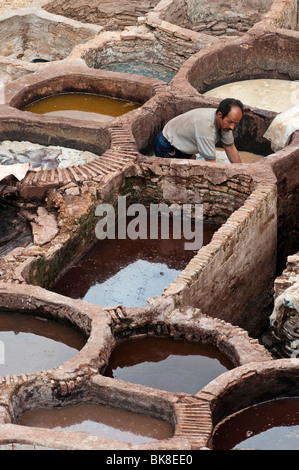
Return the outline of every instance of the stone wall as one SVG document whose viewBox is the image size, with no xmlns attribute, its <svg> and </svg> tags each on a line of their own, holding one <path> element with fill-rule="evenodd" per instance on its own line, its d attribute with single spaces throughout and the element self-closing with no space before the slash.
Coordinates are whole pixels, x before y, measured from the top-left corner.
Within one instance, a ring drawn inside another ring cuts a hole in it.
<svg viewBox="0 0 299 470">
<path fill-rule="evenodd" d="M 129 198 L 130 202 L 138 201 L 144 204 L 164 202 L 168 204 L 175 203 L 179 204 L 194 203 L 203 204 L 204 219 L 223 224 L 214 236 L 210 244 L 202 248 L 178 277 L 164 292 L 163 297 L 173 296 L 178 304 L 186 306 L 190 305 L 198 307 L 206 314 L 220 318 L 247 329 L 251 335 L 257 335 L 265 326 L 271 308 L 273 284 L 276 265 L 276 187 L 274 181 L 255 187 L 250 175 L 239 171 L 238 175 L 228 170 L 223 172 L 216 164 L 212 169 L 204 169 L 195 162 L 190 161 L 188 166 L 173 162 L 163 162 L 159 159 L 150 159 L 141 164 L 142 177 L 130 179 L 120 191 Z"/>
<path fill-rule="evenodd" d="M 219 0 L 213 1 L 212 3 L 205 0 L 200 2 L 193 0 L 174 0 L 165 13 L 164 17 L 165 21 L 198 31 L 218 36 L 226 35 L 231 36 L 237 36 L 247 31 L 256 23 L 261 20 L 263 16 L 269 9 L 273 0 L 269 0 L 261 2 L 256 0 L 238 2 L 237 4 L 231 5 L 228 3 L 224 3 Z"/>
<path fill-rule="evenodd" d="M 294 30 L 298 30 L 298 4 L 297 0 L 275 0 L 272 5 L 268 13 L 264 15 L 262 22 L 264 26 L 273 26 L 277 28 L 281 28 Z"/>
<path fill-rule="evenodd" d="M 62 0 L 54 1 L 50 0 L 42 6 L 47 11 L 84 22 L 92 23 L 101 25 L 108 29 L 113 29 L 122 28 L 126 26 L 136 24 L 137 18 L 144 15 L 146 12 L 155 7 L 159 0 L 140 1 L 136 0 L 132 0 L 129 2 L 105 0 L 100 2 L 93 0 L 86 3 L 81 0 L 66 1 Z"/>
<path fill-rule="evenodd" d="M 105 31 L 96 38 L 91 40 L 84 44 L 76 46 L 68 58 L 73 59 L 82 58 L 89 67 L 97 68 L 101 68 L 112 63 L 133 62 L 143 62 L 151 64 L 159 64 L 176 71 L 183 65 L 184 61 L 193 54 L 206 47 L 213 45 L 218 39 L 203 34 L 193 33 L 178 26 L 171 29 L 166 29 L 164 22 L 153 29 L 144 24 L 134 27 L 128 27 L 121 31 Z"/>
<path fill-rule="evenodd" d="M 4 56 L 8 56 L 14 59 L 23 59 L 27 61 L 37 58 L 42 58 L 50 61 L 63 59 L 68 56 L 76 44 L 84 42 L 99 34 L 102 30 L 101 26 L 91 25 L 85 25 L 79 22 L 62 18 L 48 13 L 41 9 L 32 7 L 25 10 L 20 10 L 16 12 L 9 12 L 1 16 L 0 21 L 1 27 L 0 50 L 0 54 Z"/>
<path fill-rule="evenodd" d="M 270 318 L 271 326 L 272 351 L 275 356 L 282 357 L 288 357 L 297 358 L 299 351 L 299 339 L 298 335 L 299 313 L 299 251 L 293 255 L 288 257 L 286 267 L 282 274 L 275 281 L 275 300 L 273 312 Z"/>
</svg>

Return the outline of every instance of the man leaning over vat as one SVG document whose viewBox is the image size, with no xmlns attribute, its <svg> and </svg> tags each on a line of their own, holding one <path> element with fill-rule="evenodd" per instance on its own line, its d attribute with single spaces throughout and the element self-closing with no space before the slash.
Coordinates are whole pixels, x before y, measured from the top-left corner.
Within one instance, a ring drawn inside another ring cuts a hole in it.
<svg viewBox="0 0 299 470">
<path fill-rule="evenodd" d="M 241 101 L 231 98 L 226 98 L 220 102 L 218 108 L 197 108 L 175 117 L 166 124 L 155 140 L 154 147 L 155 156 L 165 158 L 184 158 L 188 159 L 192 158 L 203 159 L 209 162 L 216 162 L 216 144 L 220 141 L 228 158 L 231 163 L 241 163 L 240 156 L 234 142 L 233 130 L 243 117 L 243 105 Z"/>
</svg>

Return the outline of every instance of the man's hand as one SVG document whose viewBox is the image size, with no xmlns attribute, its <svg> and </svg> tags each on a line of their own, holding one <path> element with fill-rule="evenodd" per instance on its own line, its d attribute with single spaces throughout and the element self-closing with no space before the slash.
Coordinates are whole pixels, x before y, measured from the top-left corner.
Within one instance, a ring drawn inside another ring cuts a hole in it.
<svg viewBox="0 0 299 470">
<path fill-rule="evenodd" d="M 241 161 L 240 156 L 236 147 L 234 146 L 236 145 L 229 146 L 225 146 L 222 144 L 228 158 L 231 163 L 241 163 Z"/>
</svg>

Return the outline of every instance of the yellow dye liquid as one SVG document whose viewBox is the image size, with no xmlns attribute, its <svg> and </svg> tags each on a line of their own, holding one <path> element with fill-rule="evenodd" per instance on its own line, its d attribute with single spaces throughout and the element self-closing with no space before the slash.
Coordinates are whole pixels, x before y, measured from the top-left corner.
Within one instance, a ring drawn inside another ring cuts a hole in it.
<svg viewBox="0 0 299 470">
<path fill-rule="evenodd" d="M 95 120 L 103 122 L 109 122 L 114 118 L 122 115 L 140 107 L 140 104 L 129 101 L 95 94 L 81 93 L 60 93 L 62 94 L 53 95 L 43 98 L 24 107 L 22 111 L 28 111 L 37 114 L 41 114 L 49 116 L 63 117 L 84 120 Z"/>
</svg>

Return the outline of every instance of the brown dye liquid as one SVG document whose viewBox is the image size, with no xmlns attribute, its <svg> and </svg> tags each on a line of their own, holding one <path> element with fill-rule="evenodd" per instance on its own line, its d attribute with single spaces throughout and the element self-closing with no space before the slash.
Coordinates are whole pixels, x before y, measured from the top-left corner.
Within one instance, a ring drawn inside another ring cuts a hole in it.
<svg viewBox="0 0 299 470">
<path fill-rule="evenodd" d="M 215 431 L 213 441 L 213 449 L 218 450 L 245 449 L 260 450 L 299 450 L 299 398 L 284 398 L 262 403 L 243 410 L 237 414 L 233 415 L 218 425 Z"/>
<path fill-rule="evenodd" d="M 44 114 L 50 116 L 62 117 L 85 120 L 95 120 L 103 122 L 109 122 L 115 117 L 116 117 L 138 108 L 140 105 L 136 103 L 120 99 L 93 94 L 83 93 L 62 93 L 44 98 L 30 104 L 23 108 L 23 111 L 27 111 L 38 114 Z"/>
<path fill-rule="evenodd" d="M 250 152 L 240 151 L 239 154 L 240 154 L 240 158 L 242 163 L 253 163 L 259 161 L 264 157 L 261 155 L 254 154 Z"/>
<path fill-rule="evenodd" d="M 55 292 L 76 299 L 82 299 L 98 305 L 106 306 L 123 305 L 128 307 L 143 306 L 147 304 L 147 298 L 162 294 L 164 289 L 171 283 L 186 266 L 197 251 L 184 249 L 185 239 L 176 240 L 171 238 L 169 239 L 139 239 L 135 240 L 125 239 L 109 239 L 97 241 L 90 251 L 85 254 L 51 289 Z M 219 225 L 203 223 L 203 245 L 208 244 Z"/>
<path fill-rule="evenodd" d="M 145 337 L 125 341 L 116 347 L 111 356 L 104 375 L 129 382 L 171 392 L 196 394 L 206 385 L 221 374 L 233 368 L 232 362 L 213 345 L 158 337 Z"/>
<path fill-rule="evenodd" d="M 81 405 L 62 407 L 64 408 L 39 409 L 31 410 L 22 414 L 18 420 L 18 424 L 27 426 L 60 430 L 79 431 L 99 435 L 104 438 L 133 443 L 140 443 L 171 438 L 173 434 L 172 426 L 168 422 L 151 417 L 97 404 L 81 404 Z"/>
<path fill-rule="evenodd" d="M 86 340 L 81 333 L 77 330 L 61 323 L 31 315 L 15 313 L 10 313 L 0 312 L 0 376 L 27 373 L 31 373 L 56 367 L 72 357 L 84 346 Z"/>
</svg>

